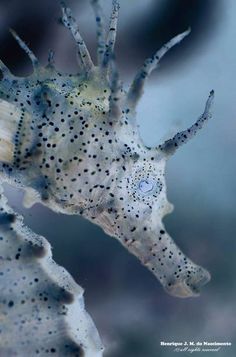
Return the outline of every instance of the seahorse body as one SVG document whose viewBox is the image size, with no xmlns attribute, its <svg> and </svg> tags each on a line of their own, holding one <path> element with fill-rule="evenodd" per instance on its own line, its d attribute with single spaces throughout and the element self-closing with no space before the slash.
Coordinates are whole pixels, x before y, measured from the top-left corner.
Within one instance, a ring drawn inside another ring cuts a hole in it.
<svg viewBox="0 0 236 357">
<path fill-rule="evenodd" d="M 25 202 L 27 206 L 40 202 L 58 212 L 69 214 L 80 214 L 103 228 L 108 234 L 117 238 L 152 271 L 170 294 L 181 297 L 197 296 L 201 286 L 210 280 L 210 274 L 204 269 L 196 265 L 182 253 L 167 233 L 162 222 L 164 215 L 170 212 L 172 207 L 166 197 L 165 172 L 166 161 L 178 147 L 189 140 L 211 116 L 210 109 L 213 97 L 213 91 L 209 96 L 204 113 L 193 126 L 155 148 L 147 148 L 141 140 L 135 118 L 137 103 L 143 92 L 144 85 L 149 75 L 157 66 L 160 60 L 169 49 L 180 42 L 190 32 L 187 31 L 171 40 L 152 57 L 146 61 L 136 76 L 128 91 L 124 90 L 117 71 L 114 58 L 114 50 L 119 4 L 114 0 L 109 30 L 105 32 L 99 1 L 93 1 L 97 23 L 98 51 L 97 66 L 94 65 L 69 9 L 62 3 L 62 20 L 65 26 L 69 28 L 77 44 L 77 53 L 81 71 L 78 75 L 67 75 L 56 70 L 50 52 L 49 63 L 46 67 L 40 66 L 36 57 L 14 32 L 12 33 L 31 58 L 34 68 L 33 74 L 25 78 L 15 78 L 4 64 L 1 65 L 3 77 L 0 86 L 0 139 L 2 143 L 0 154 L 2 179 L 18 185 L 26 190 Z"/>
<path fill-rule="evenodd" d="M 66 270 L 59 266 L 53 261 L 50 244 L 42 237 L 37 235 L 24 225 L 22 218 L 13 211 L 8 205 L 7 200 L 4 196 L 0 187 L 0 283 L 1 290 L 0 299 L 0 356 L 5 357 L 42 356 L 53 355 L 59 357 L 102 357 L 103 347 L 96 328 L 84 307 L 83 290 L 73 279 Z"/>
</svg>

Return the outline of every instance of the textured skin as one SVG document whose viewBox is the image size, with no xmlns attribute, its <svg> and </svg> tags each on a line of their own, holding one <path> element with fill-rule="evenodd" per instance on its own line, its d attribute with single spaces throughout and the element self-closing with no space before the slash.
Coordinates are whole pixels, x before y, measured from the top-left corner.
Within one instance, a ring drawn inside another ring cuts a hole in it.
<svg viewBox="0 0 236 357">
<path fill-rule="evenodd" d="M 91 319 L 84 309 L 83 290 L 64 269 L 60 267 L 52 260 L 50 244 L 42 237 L 35 234 L 22 224 L 22 218 L 14 213 L 9 207 L 1 192 L 0 197 L 0 285 L 1 289 L 0 302 L 0 355 L 4 357 L 43 356 L 53 355 L 62 357 L 66 356 L 81 357 L 101 357 L 103 348 L 96 329 Z"/>
<path fill-rule="evenodd" d="M 41 67 L 35 57 L 17 36 L 13 34 L 30 56 L 34 67 L 34 73 L 26 78 L 16 78 L 2 65 L 3 77 L 0 88 L 1 100 L 0 105 L 2 134 L 0 139 L 8 144 L 0 155 L 2 179 L 18 185 L 26 190 L 25 202 L 28 207 L 36 202 L 41 202 L 55 211 L 70 214 L 80 214 L 102 227 L 108 234 L 117 238 L 127 249 L 138 257 L 155 275 L 170 294 L 181 297 L 197 296 L 201 286 L 210 280 L 210 274 L 204 269 L 196 265 L 181 252 L 167 233 L 162 222 L 164 215 L 170 212 L 172 207 L 166 199 L 165 170 L 166 161 L 178 147 L 189 140 L 211 116 L 210 109 L 213 97 L 213 91 L 208 99 L 204 113 L 192 127 L 180 133 L 156 148 L 149 148 L 144 145 L 139 135 L 135 119 L 136 106 L 141 95 L 147 78 L 157 66 L 160 60 L 169 49 L 180 42 L 189 32 L 189 30 L 171 40 L 151 58 L 145 61 L 127 92 L 123 88 L 116 69 L 113 52 L 114 47 L 118 13 L 118 2 L 114 1 L 109 29 L 106 39 L 98 1 L 93 1 L 98 25 L 98 66 L 94 65 L 69 9 L 62 4 L 63 23 L 71 32 L 77 44 L 77 53 L 81 71 L 79 75 L 68 75 L 60 73 L 55 69 L 50 55 L 50 64 L 46 67 Z"/>
</svg>

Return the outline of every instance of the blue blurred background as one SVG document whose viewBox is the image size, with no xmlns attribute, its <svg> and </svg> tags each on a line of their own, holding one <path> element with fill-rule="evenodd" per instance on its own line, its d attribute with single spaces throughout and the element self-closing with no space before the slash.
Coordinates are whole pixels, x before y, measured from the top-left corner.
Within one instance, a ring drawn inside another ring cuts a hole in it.
<svg viewBox="0 0 236 357">
<path fill-rule="evenodd" d="M 96 324 L 107 349 L 104 357 L 164 357 L 175 356 L 173 349 L 160 347 L 160 341 L 227 341 L 233 344 L 231 348 L 221 348 L 218 356 L 236 357 L 236 286 L 235 282 L 236 264 L 235 221 L 236 165 L 235 161 L 236 131 L 235 105 L 236 99 L 236 1 L 229 0 L 120 0 L 121 8 L 118 38 L 116 49 L 117 61 L 126 86 L 130 82 L 136 71 L 146 57 L 151 55 L 168 39 L 191 26 L 192 32 L 187 39 L 164 58 L 159 69 L 152 75 L 138 109 L 138 120 L 142 137 L 147 146 L 156 145 L 176 132 L 191 125 L 201 113 L 210 90 L 215 88 L 216 94 L 213 118 L 196 138 L 178 151 L 168 163 L 167 172 L 168 197 L 175 207 L 174 213 L 165 218 L 166 228 L 177 243 L 195 262 L 207 268 L 212 273 L 212 279 L 198 298 L 183 300 L 168 296 L 153 275 L 148 271 L 114 239 L 105 235 L 101 229 L 79 217 L 58 215 L 38 204 L 28 211 L 22 207 L 22 192 L 7 186 L 6 191 L 12 206 L 25 217 L 25 222 L 36 232 L 45 236 L 52 245 L 55 260 L 66 268 L 85 289 L 86 305 Z M 73 41 L 68 32 L 59 24 L 60 12 L 57 1 L 0 0 L 0 57 L 16 75 L 25 75 L 31 72 L 30 63 L 25 55 L 10 36 L 7 29 L 12 26 L 30 45 L 42 62 L 46 62 L 48 48 L 56 50 L 56 63 L 59 70 L 77 72 Z M 95 30 L 93 14 L 88 0 L 67 1 L 74 10 L 79 22 L 81 31 L 93 55 L 95 54 Z M 111 0 L 103 0 L 104 8 L 107 17 L 111 6 Z M 207 357 L 213 353 L 204 353 Z"/>
</svg>

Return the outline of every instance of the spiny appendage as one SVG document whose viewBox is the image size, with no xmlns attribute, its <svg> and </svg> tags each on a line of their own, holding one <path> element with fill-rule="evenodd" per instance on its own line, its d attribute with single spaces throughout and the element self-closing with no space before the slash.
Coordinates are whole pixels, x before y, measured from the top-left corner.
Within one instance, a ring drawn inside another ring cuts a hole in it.
<svg viewBox="0 0 236 357">
<path fill-rule="evenodd" d="M 54 59 L 55 55 L 54 51 L 50 49 L 48 53 L 48 66 L 54 68 L 55 64 L 55 60 Z"/>
<path fill-rule="evenodd" d="M 112 6 L 112 10 L 108 32 L 106 31 L 105 26 L 105 20 L 101 5 L 99 0 L 90 0 L 94 10 L 97 28 L 97 57 L 98 65 L 102 68 L 105 73 L 109 71 L 109 67 L 114 60 L 114 50 L 116 39 L 117 29 L 119 10 L 119 4 L 118 0 L 113 0 Z"/>
<path fill-rule="evenodd" d="M 83 290 L 64 269 L 58 266 L 52 259 L 51 247 L 45 239 L 35 234 L 22 224 L 22 218 L 10 209 L 5 198 L 1 192 L 0 197 L 0 246 L 1 256 L 0 279 L 1 292 L 0 301 L 0 356 L 31 356 L 51 354 L 58 356 L 80 356 L 94 357 L 102 356 L 103 348 L 96 329 L 90 317 L 84 309 Z"/>
<path fill-rule="evenodd" d="M 82 68 L 82 70 L 86 73 L 88 73 L 93 69 L 94 65 L 90 56 L 89 52 L 85 43 L 79 31 L 78 26 L 75 19 L 72 16 L 71 10 L 67 7 L 66 6 L 64 2 L 61 2 L 63 16 L 62 17 L 63 24 L 70 30 L 73 37 L 76 43 L 77 47 L 77 56 L 79 64 Z"/>
<path fill-rule="evenodd" d="M 98 65 L 101 66 L 104 59 L 104 56 L 106 48 L 106 38 L 105 23 L 105 19 L 102 7 L 101 8 L 100 0 L 91 0 L 91 3 L 93 7 L 94 11 L 97 29 L 97 57 Z"/>
<path fill-rule="evenodd" d="M 168 42 L 150 58 L 147 59 L 136 75 L 132 83 L 128 92 L 127 99 L 127 106 L 134 111 L 143 93 L 146 81 L 150 75 L 158 66 L 160 61 L 169 50 L 178 44 L 190 33 L 190 29 L 180 34 L 173 38 Z"/>
<path fill-rule="evenodd" d="M 192 137 L 196 135 L 198 131 L 202 128 L 205 122 L 209 120 L 212 116 L 212 115 L 211 111 L 214 97 L 214 91 L 212 90 L 206 103 L 204 112 L 203 113 L 197 121 L 189 128 L 176 134 L 173 138 L 166 141 L 161 145 L 159 145 L 158 150 L 159 150 L 166 155 L 172 155 L 178 148 L 179 147 L 185 143 L 187 143 Z"/>
<path fill-rule="evenodd" d="M 116 39 L 119 10 L 119 4 L 118 0 L 112 0 L 112 11 L 110 19 L 110 23 L 108 31 L 106 31 L 104 23 L 104 17 L 99 0 L 91 0 L 91 3 L 94 9 L 97 25 L 97 39 L 98 43 L 97 56 L 99 66 L 104 69 L 114 62 L 114 50 Z M 174 37 L 168 42 L 150 58 L 147 59 L 136 75 L 131 85 L 127 95 L 127 101 L 126 106 L 134 110 L 143 92 L 146 81 L 152 72 L 157 68 L 162 57 L 172 48 L 179 43 L 190 33 L 190 28 L 188 30 Z M 62 17 L 62 21 L 65 27 L 69 29 L 76 43 L 77 47 L 79 64 L 84 73 L 89 73 L 93 71 L 94 65 L 87 47 L 79 31 L 79 29 L 75 19 L 72 15 L 71 9 L 67 7 L 64 1 L 61 1 Z M 10 31 L 21 47 L 28 55 L 31 60 L 34 67 L 38 66 L 39 62 L 36 56 L 14 30 L 10 29 Z M 5 65 L 1 62 L 1 70 L 9 71 Z M 52 52 L 50 52 L 49 59 L 50 63 L 52 59 Z"/>
<path fill-rule="evenodd" d="M 107 79 L 111 91 L 110 102 L 111 111 L 115 118 L 119 118 L 122 112 L 122 109 L 119 100 L 124 97 L 124 93 L 115 62 L 114 49 L 116 37 L 119 8 L 118 0 L 113 0 L 112 10 L 108 32 L 105 30 L 104 17 L 99 0 L 91 0 L 95 13 L 97 25 L 97 39 L 98 43 L 97 56 L 98 65 L 102 75 Z M 125 111 L 135 111 L 137 105 L 143 93 L 145 84 L 152 71 L 156 69 L 163 56 L 173 47 L 178 44 L 190 33 L 190 28 L 188 30 L 176 36 L 168 42 L 150 58 L 146 60 L 136 75 L 127 94 L 125 102 Z M 70 31 L 77 45 L 77 56 L 80 68 L 85 75 L 92 76 L 95 68 L 87 47 L 80 33 L 75 19 L 73 18 L 71 10 L 61 0 L 62 16 L 62 22 Z M 22 48 L 28 55 L 35 69 L 39 68 L 39 62 L 36 56 L 16 33 L 15 31 L 11 30 L 12 34 Z M 2 62 L 0 63 L 2 72 L 10 77 L 12 76 L 7 67 Z M 52 51 L 49 51 L 48 66 L 53 67 L 54 63 L 53 59 L 54 55 Z M 159 146 L 160 150 L 164 150 L 164 146 L 169 140 L 164 144 Z M 189 129 L 193 133 L 193 127 Z M 197 121 L 195 128 L 199 125 Z M 213 96 L 213 91 L 210 95 Z M 184 138 L 185 133 L 182 134 Z"/>
<path fill-rule="evenodd" d="M 111 58 L 114 52 L 115 43 L 116 39 L 117 28 L 119 11 L 119 4 L 117 0 L 115 0 L 113 1 L 113 5 L 112 12 L 110 22 L 109 29 L 106 42 L 106 50 L 104 55 L 104 59 L 102 64 L 104 67 L 104 68 L 108 70 L 108 67 L 111 61 Z"/>
<path fill-rule="evenodd" d="M 10 31 L 13 36 L 16 40 L 22 49 L 26 52 L 30 59 L 34 68 L 34 69 L 38 67 L 39 66 L 39 62 L 36 56 L 35 55 L 22 39 L 19 36 L 13 29 L 10 29 Z"/>
<path fill-rule="evenodd" d="M 104 21 L 104 17 L 99 0 L 91 0 L 94 10 L 97 26 L 97 42 L 98 40 L 97 56 L 98 64 L 101 69 L 103 76 L 108 79 L 111 92 L 110 99 L 110 117 L 114 120 L 119 119 L 122 113 L 120 101 L 124 94 L 122 84 L 119 78 L 119 74 L 117 68 L 115 59 L 114 50 L 116 40 L 117 30 L 119 11 L 119 4 L 118 0 L 113 0 L 112 6 L 112 10 L 108 32 L 105 29 Z"/>
</svg>

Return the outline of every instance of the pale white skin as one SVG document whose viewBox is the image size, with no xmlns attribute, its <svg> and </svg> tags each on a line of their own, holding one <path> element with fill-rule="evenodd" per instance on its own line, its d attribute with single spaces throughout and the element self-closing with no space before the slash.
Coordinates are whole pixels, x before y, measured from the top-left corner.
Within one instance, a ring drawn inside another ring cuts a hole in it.
<svg viewBox="0 0 236 357">
<path fill-rule="evenodd" d="M 179 133 L 156 148 L 147 148 L 140 138 L 135 118 L 137 104 L 149 75 L 157 66 L 160 60 L 169 49 L 180 42 L 189 32 L 176 36 L 151 58 L 145 61 L 127 92 L 123 88 L 116 69 L 113 53 L 115 41 L 119 4 L 114 0 L 109 32 L 105 34 L 99 1 L 93 1 L 96 15 L 98 28 L 98 65 L 94 65 L 69 9 L 62 5 L 64 25 L 69 28 L 77 44 L 78 56 L 81 71 L 79 75 L 64 75 L 55 70 L 51 52 L 48 67 L 41 67 L 36 57 L 13 31 L 13 34 L 23 49 L 30 55 L 34 68 L 34 73 L 26 78 L 17 78 L 10 73 L 6 66 L 2 64 L 3 77 L 0 88 L 0 121 L 2 146 L 0 152 L 2 181 L 7 180 L 25 189 L 25 203 L 29 208 L 36 202 L 40 202 L 58 212 L 69 214 L 80 214 L 99 225 L 110 235 L 115 237 L 146 266 L 151 270 L 170 294 L 180 297 L 189 297 L 198 295 L 200 287 L 210 280 L 209 272 L 195 264 L 181 252 L 167 233 L 162 222 L 164 215 L 170 212 L 172 207 L 166 197 L 165 172 L 166 161 L 178 147 L 189 140 L 211 116 L 210 110 L 214 92 L 211 92 L 203 114 L 191 128 Z"/>
<path fill-rule="evenodd" d="M 98 67 L 94 66 L 87 49 L 67 8 L 63 6 L 63 22 L 70 30 L 77 43 L 82 73 L 77 76 L 62 75 L 56 71 L 51 61 L 46 68 L 40 67 L 35 57 L 14 32 L 13 34 L 31 57 L 35 70 L 32 76 L 22 79 L 16 78 L 3 66 L 3 77 L 1 89 L 1 122 L 4 129 L 2 138 L 7 144 L 1 155 L 2 165 L 2 177 L 26 189 L 25 203 L 28 207 L 39 201 L 56 211 L 68 214 L 80 214 L 100 225 L 109 234 L 117 238 L 148 267 L 152 270 L 168 292 L 176 296 L 185 297 L 197 295 L 200 287 L 210 279 L 209 273 L 186 258 L 166 232 L 162 222 L 163 216 L 171 211 L 171 206 L 166 199 L 165 174 L 165 165 L 168 158 L 183 143 L 189 140 L 209 117 L 213 93 L 209 97 L 204 113 L 192 127 L 180 133 L 157 148 L 152 149 L 145 147 L 140 138 L 135 119 L 136 106 L 141 95 L 146 78 L 157 65 L 162 56 L 174 45 L 180 42 L 189 32 L 177 36 L 149 59 L 139 71 L 127 93 L 123 89 L 119 80 L 112 54 L 114 46 L 118 12 L 118 4 L 114 0 L 109 33 L 104 47 L 102 23 L 98 20 Z M 95 1 L 94 6 L 97 16 L 100 10 L 99 4 Z M 6 125 L 6 119 L 10 118 L 11 125 Z"/>
<path fill-rule="evenodd" d="M 50 244 L 42 237 L 35 234 L 22 224 L 22 217 L 18 216 L 9 206 L 1 190 L 0 195 L 0 250 L 1 254 L 0 275 L 0 285 L 1 289 L 0 300 L 0 356 L 13 357 L 54 355 L 60 357 L 70 356 L 77 357 L 85 356 L 90 357 L 102 357 L 103 347 L 97 331 L 90 317 L 84 309 L 83 290 L 63 268 L 59 266 L 53 261 Z"/>
</svg>

